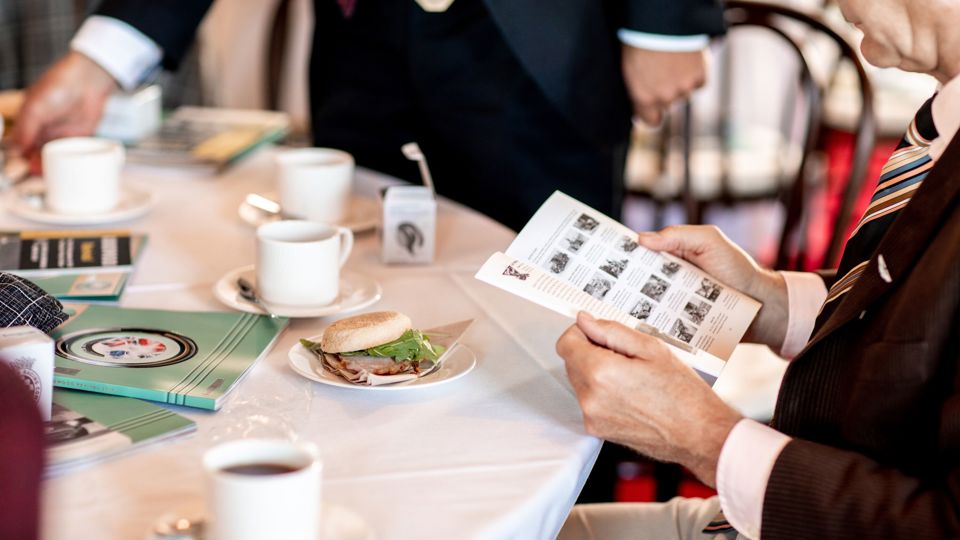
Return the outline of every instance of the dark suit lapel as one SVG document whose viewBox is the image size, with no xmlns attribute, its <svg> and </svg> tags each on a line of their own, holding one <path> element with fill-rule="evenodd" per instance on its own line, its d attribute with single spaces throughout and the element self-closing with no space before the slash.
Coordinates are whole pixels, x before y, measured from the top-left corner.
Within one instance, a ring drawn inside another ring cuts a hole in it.
<svg viewBox="0 0 960 540">
<path fill-rule="evenodd" d="M 841 300 L 837 308 L 806 346 L 806 350 L 861 314 L 888 291 L 897 286 L 929 244 L 932 237 L 937 234 L 943 216 L 960 193 L 960 137 L 955 136 L 946 150 L 909 203 L 894 221 L 862 275 L 851 289 Z M 890 282 L 884 279 L 879 262 L 882 255 Z"/>
</svg>

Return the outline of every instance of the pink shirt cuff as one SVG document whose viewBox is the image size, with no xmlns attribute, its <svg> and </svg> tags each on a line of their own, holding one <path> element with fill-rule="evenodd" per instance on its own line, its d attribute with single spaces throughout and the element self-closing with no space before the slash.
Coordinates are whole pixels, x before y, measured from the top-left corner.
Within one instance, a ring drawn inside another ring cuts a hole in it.
<svg viewBox="0 0 960 540">
<path fill-rule="evenodd" d="M 748 419 L 744 419 L 737 423 L 726 439 L 719 458 L 717 474 L 717 487 L 721 508 L 727 520 L 741 535 L 754 540 L 760 540 L 760 536 L 763 502 L 766 489 L 773 467 L 782 449 L 790 442 L 791 438 L 767 426 Z"/>
<path fill-rule="evenodd" d="M 788 296 L 788 313 L 787 330 L 780 354 L 783 358 L 791 359 L 799 353 L 810 339 L 815 323 L 817 315 L 827 295 L 827 290 L 823 281 L 817 274 L 806 272 L 780 272 L 786 284 Z"/>
</svg>

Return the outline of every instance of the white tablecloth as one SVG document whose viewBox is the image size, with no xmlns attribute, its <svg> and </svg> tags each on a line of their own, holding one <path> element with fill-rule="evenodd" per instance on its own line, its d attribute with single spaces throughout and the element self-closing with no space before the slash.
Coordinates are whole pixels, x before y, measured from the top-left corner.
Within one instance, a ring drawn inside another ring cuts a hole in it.
<svg viewBox="0 0 960 540">
<path fill-rule="evenodd" d="M 158 445 L 45 482 L 43 523 L 45 539 L 140 539 L 160 513 L 202 508 L 204 486 L 200 463 L 203 452 L 216 442 L 244 436 L 288 436 L 316 443 L 324 459 L 324 501 L 353 509 L 382 538 L 550 538 L 559 529 L 594 461 L 601 443 L 583 432 L 579 409 L 566 383 L 552 344 L 567 321 L 475 281 L 471 274 L 491 252 L 506 248 L 513 236 L 509 230 L 456 204 L 440 203 L 437 263 L 428 267 L 387 267 L 379 262 L 379 244 L 374 234 L 360 235 L 346 268 L 376 277 L 384 288 L 383 299 L 371 309 L 397 309 L 408 313 L 419 328 L 475 317 L 476 323 L 464 342 L 478 355 L 478 367 L 464 378 L 433 388 L 408 392 L 368 392 L 325 386 L 298 377 L 287 366 L 287 352 L 299 337 L 313 336 L 332 319 L 297 320 L 216 413 L 172 407 L 198 422 L 197 434 Z M 231 269 L 254 262 L 254 232 L 237 217 L 237 207 L 247 192 L 273 190 L 270 152 L 263 152 L 220 177 L 195 177 L 137 170 L 126 175 L 131 185 L 152 191 L 159 201 L 154 211 L 128 227 L 150 234 L 149 243 L 121 304 L 125 306 L 193 310 L 224 310 L 212 295 L 212 283 Z M 358 175 L 358 190 L 371 192 L 381 178 L 367 172 Z M 35 226 L 5 214 L 1 225 L 18 228 Z"/>
<path fill-rule="evenodd" d="M 583 432 L 581 415 L 553 346 L 568 320 L 474 280 L 472 274 L 492 251 L 505 249 L 514 233 L 463 206 L 442 200 L 438 216 L 439 229 L 436 264 L 426 267 L 384 266 L 379 260 L 379 243 L 374 233 L 360 235 L 346 268 L 378 278 L 384 289 L 383 299 L 371 309 L 397 309 L 408 313 L 419 328 L 472 318 L 477 321 L 464 341 L 479 357 L 476 370 L 450 384 L 409 392 L 370 392 L 325 386 L 300 378 L 287 367 L 287 352 L 298 338 L 314 335 L 332 319 L 297 320 L 216 413 L 170 406 L 198 423 L 198 433 L 46 481 L 43 512 L 44 539 L 142 539 L 158 515 L 169 512 L 195 512 L 203 506 L 202 452 L 218 442 L 246 436 L 290 437 L 315 443 L 323 454 L 324 502 L 348 507 L 363 519 L 379 539 L 552 538 L 561 526 L 596 458 L 601 443 Z M 128 171 L 127 182 L 156 194 L 156 210 L 128 227 L 150 234 L 148 246 L 122 302 L 123 306 L 193 310 L 224 310 L 212 295 L 212 284 L 231 269 L 254 262 L 254 232 L 236 213 L 246 193 L 274 191 L 270 151 L 260 153 L 220 177 L 196 177 L 140 170 Z M 360 171 L 357 190 L 371 195 L 387 178 Z M 5 214 L 0 224 L 13 229 L 37 226 Z M 768 397 L 758 407 L 769 408 Z"/>
</svg>

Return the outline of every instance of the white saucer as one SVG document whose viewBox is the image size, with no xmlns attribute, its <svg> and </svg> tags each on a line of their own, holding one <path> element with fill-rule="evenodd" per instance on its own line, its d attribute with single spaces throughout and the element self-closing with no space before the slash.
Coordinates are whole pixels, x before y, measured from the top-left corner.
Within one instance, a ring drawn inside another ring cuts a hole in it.
<svg viewBox="0 0 960 540">
<path fill-rule="evenodd" d="M 347 228 L 356 233 L 364 232 L 376 228 L 380 220 L 380 212 L 379 203 L 375 199 L 355 194 L 351 194 L 345 216 L 336 224 Z M 268 213 L 250 204 L 244 199 L 237 210 L 242 221 L 252 226 L 257 227 L 263 224 L 281 219 L 281 215 Z M 273 201 L 280 200 L 277 193 L 264 193 L 262 196 Z"/>
<path fill-rule="evenodd" d="M 367 307 L 377 302 L 382 296 L 382 286 L 375 280 L 365 275 L 345 270 L 340 275 L 340 295 L 333 304 L 310 306 L 292 306 L 277 304 L 268 304 L 272 313 L 279 316 L 295 318 L 311 318 L 343 313 Z M 250 313 L 263 314 L 266 312 L 258 306 L 245 301 L 238 296 L 237 280 L 242 277 L 255 284 L 256 276 L 254 265 L 247 265 L 230 271 L 218 280 L 213 289 L 215 297 L 221 302 L 231 308 Z"/>
<path fill-rule="evenodd" d="M 377 536 L 374 531 L 362 516 L 344 506 L 328 504 L 324 501 L 321 512 L 321 523 L 322 531 L 320 540 L 375 540 Z M 160 539 L 182 537 L 175 534 L 171 535 L 159 533 L 161 529 L 166 532 L 169 528 L 168 522 L 172 524 L 179 517 L 174 515 L 165 515 L 160 518 L 155 526 L 155 530 L 147 533 L 146 540 L 156 540 Z M 193 538 L 193 540 L 203 540 L 203 536 Z"/>
<path fill-rule="evenodd" d="M 473 370 L 477 362 L 475 352 L 458 342 L 442 356 L 440 368 L 420 378 L 414 380 L 393 384 L 373 386 L 351 383 L 323 367 L 317 357 L 298 343 L 290 349 L 288 356 L 288 363 L 297 374 L 316 382 L 336 386 L 360 390 L 377 391 L 396 391 L 420 389 L 445 383 L 458 379 Z M 308 338 L 312 341 L 319 341 L 320 335 Z"/>
<path fill-rule="evenodd" d="M 33 179 L 19 184 L 12 189 L 8 201 L 8 208 L 14 215 L 33 221 L 50 225 L 73 226 L 98 225 L 131 220 L 143 216 L 154 207 L 154 199 L 151 193 L 125 186 L 121 188 L 119 203 L 116 208 L 106 212 L 94 214 L 64 214 L 54 212 L 44 206 L 44 187 L 42 179 Z"/>
</svg>

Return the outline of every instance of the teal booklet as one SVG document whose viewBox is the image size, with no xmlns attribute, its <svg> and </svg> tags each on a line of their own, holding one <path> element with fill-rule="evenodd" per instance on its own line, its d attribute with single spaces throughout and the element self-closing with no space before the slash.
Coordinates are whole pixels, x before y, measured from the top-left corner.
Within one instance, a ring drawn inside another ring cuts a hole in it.
<svg viewBox="0 0 960 540">
<path fill-rule="evenodd" d="M 115 303 L 119 301 L 130 277 L 130 272 L 119 272 L 105 273 L 88 273 L 42 276 L 31 276 L 27 278 L 49 294 L 63 301 L 91 303 Z"/>
<path fill-rule="evenodd" d="M 53 396 L 52 418 L 45 425 L 45 435 L 47 443 L 47 474 L 54 475 L 75 468 L 125 454 L 133 449 L 184 435 L 195 431 L 196 425 L 193 421 L 154 404 L 134 399 L 61 389 L 55 389 Z"/>
<path fill-rule="evenodd" d="M 68 266 L 49 268 L 42 272 L 23 270 L 25 264 L 22 260 L 19 267 L 9 271 L 28 279 L 48 293 L 62 301 L 90 303 L 115 303 L 119 301 L 130 278 L 137 260 L 143 252 L 147 239 L 146 235 L 130 235 L 124 232 L 114 233 L 102 233 L 99 238 L 92 233 L 77 233 L 73 238 L 64 232 L 52 231 L 45 237 L 39 233 L 16 233 L 26 237 L 37 236 L 30 249 L 21 248 L 20 251 L 38 251 L 37 246 L 43 246 L 43 242 L 61 244 L 68 243 L 72 250 L 82 253 L 95 253 L 94 262 L 89 264 L 72 263 Z M 103 247 L 109 240 L 126 247 L 116 259 L 124 264 L 102 266 L 105 257 Z M 0 233 L 0 241 L 4 240 L 4 233 Z M 41 258 L 51 258 L 48 254 Z M 38 249 L 42 254 L 45 249 Z M 22 257 L 25 261 L 27 256 Z"/>
<path fill-rule="evenodd" d="M 71 318 L 53 333 L 56 344 L 54 386 L 129 397 L 212 410 L 219 409 L 223 397 L 232 390 L 259 358 L 266 354 L 287 325 L 288 319 L 233 312 L 187 312 L 123 308 L 111 306 L 68 304 Z"/>
</svg>

